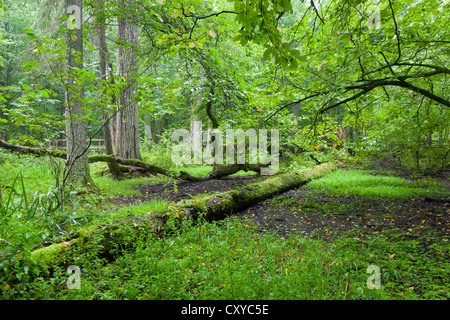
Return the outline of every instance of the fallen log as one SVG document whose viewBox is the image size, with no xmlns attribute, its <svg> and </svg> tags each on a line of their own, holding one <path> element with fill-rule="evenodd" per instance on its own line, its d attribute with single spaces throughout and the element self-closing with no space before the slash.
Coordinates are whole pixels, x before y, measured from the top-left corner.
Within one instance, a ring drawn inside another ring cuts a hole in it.
<svg viewBox="0 0 450 320">
<path fill-rule="evenodd" d="M 134 159 L 126 159 L 112 155 L 95 155 L 89 157 L 89 162 L 113 162 L 131 167 L 142 172 L 147 172 L 154 175 L 159 174 L 165 175 L 177 179 L 195 182 L 204 181 L 214 179 L 220 179 L 238 172 L 242 170 L 246 172 L 249 171 L 253 171 L 259 173 L 261 172 L 261 166 L 257 164 L 243 164 L 221 165 L 217 165 L 210 174 L 204 177 L 199 177 L 193 176 L 183 170 L 178 173 L 156 166 L 148 164 L 140 160 Z M 131 168 L 130 172 L 134 170 Z"/>
<path fill-rule="evenodd" d="M 112 162 L 131 167 L 139 168 L 153 174 L 160 174 L 168 176 L 176 176 L 172 171 L 153 165 L 149 164 L 137 159 L 127 159 L 123 158 L 113 155 L 92 155 L 88 157 L 90 163 L 101 162 Z"/>
<path fill-rule="evenodd" d="M 114 259 L 114 255 L 120 250 L 133 247 L 138 239 L 147 238 L 150 242 L 152 237 L 160 237 L 173 230 L 182 219 L 203 220 L 211 221 L 226 218 L 259 202 L 305 184 L 311 180 L 322 176 L 338 168 L 341 164 L 337 162 L 318 165 L 312 168 L 294 171 L 265 179 L 261 181 L 244 185 L 239 189 L 227 191 L 222 193 L 201 195 L 188 200 L 184 200 L 168 208 L 164 212 L 150 213 L 132 218 L 122 219 L 109 224 L 85 228 L 73 233 L 46 247 L 42 247 L 32 252 L 32 256 L 37 260 L 44 270 L 48 271 L 54 266 L 66 266 L 77 263 L 81 256 L 88 255 L 109 259 Z"/>
<path fill-rule="evenodd" d="M 261 168 L 262 166 L 258 164 L 233 164 L 231 165 L 216 165 L 211 173 L 205 178 L 206 180 L 215 179 L 220 179 L 238 172 L 242 170 L 246 172 L 251 171 L 255 172 L 259 174 L 261 173 Z"/>
<path fill-rule="evenodd" d="M 202 181 L 206 181 L 210 180 L 215 179 L 219 180 L 223 178 L 238 172 L 242 170 L 246 172 L 251 171 L 255 172 L 259 174 L 261 173 L 261 166 L 257 164 L 234 164 L 230 165 L 216 165 L 212 171 L 207 176 L 201 177 L 195 177 L 190 175 L 184 171 L 180 171 L 180 174 L 177 176 L 179 179 L 196 182 Z"/>
<path fill-rule="evenodd" d="M 238 164 L 223 166 L 216 166 L 210 174 L 204 177 L 199 177 L 193 176 L 183 170 L 179 173 L 146 163 L 137 159 L 127 159 L 112 155 L 92 155 L 88 157 L 89 163 L 102 162 L 113 163 L 129 167 L 125 171 L 132 173 L 137 171 L 154 175 L 159 174 L 175 178 L 194 182 L 215 179 L 219 179 L 235 173 L 241 170 L 248 171 L 252 171 L 260 173 L 260 166 L 256 164 Z M 64 159 L 67 159 L 67 152 L 58 149 L 34 148 L 12 144 L 0 139 L 0 147 L 2 147 L 17 152 L 39 156 L 45 156 L 47 155 Z M 120 169 L 124 172 L 123 168 Z"/>
<path fill-rule="evenodd" d="M 39 156 L 45 156 L 47 155 L 59 158 L 66 159 L 67 157 L 67 152 L 65 151 L 60 150 L 51 148 L 50 149 L 42 148 L 35 148 L 24 146 L 16 145 L 12 144 L 0 139 L 0 147 L 13 151 L 22 153 L 27 154 L 31 154 Z"/>
<path fill-rule="evenodd" d="M 208 194 L 181 201 L 177 204 L 177 208 L 192 216 L 195 219 L 202 217 L 208 221 L 219 220 L 248 208 L 257 203 L 301 186 L 312 180 L 320 177 L 342 166 L 340 162 L 329 162 L 307 169 L 297 170 L 271 177 L 259 182 L 247 184 L 238 189 L 228 191 L 217 194 Z"/>
</svg>

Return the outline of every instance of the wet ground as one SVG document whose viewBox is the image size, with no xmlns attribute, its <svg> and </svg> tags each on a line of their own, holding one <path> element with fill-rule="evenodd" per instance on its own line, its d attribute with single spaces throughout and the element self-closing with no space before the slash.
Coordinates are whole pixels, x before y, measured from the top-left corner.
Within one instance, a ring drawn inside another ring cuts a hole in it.
<svg viewBox="0 0 450 320">
<path fill-rule="evenodd" d="M 354 197 L 330 196 L 312 190 L 305 186 L 295 190 L 291 190 L 271 199 L 256 204 L 250 208 L 236 215 L 250 224 L 254 224 L 259 232 L 275 231 L 283 237 L 293 233 L 320 238 L 329 241 L 351 231 L 361 237 L 367 237 L 384 234 L 386 232 L 399 234 L 407 238 L 412 238 L 430 235 L 448 239 L 450 234 L 450 203 L 432 201 L 428 201 L 423 197 L 413 198 L 405 200 L 372 200 Z M 139 186 L 142 196 L 120 197 L 116 201 L 128 204 L 134 204 L 160 198 L 175 202 L 186 199 L 201 193 L 226 191 L 263 178 L 256 176 L 233 176 L 222 180 L 215 180 L 200 182 L 181 181 L 150 185 Z"/>
</svg>

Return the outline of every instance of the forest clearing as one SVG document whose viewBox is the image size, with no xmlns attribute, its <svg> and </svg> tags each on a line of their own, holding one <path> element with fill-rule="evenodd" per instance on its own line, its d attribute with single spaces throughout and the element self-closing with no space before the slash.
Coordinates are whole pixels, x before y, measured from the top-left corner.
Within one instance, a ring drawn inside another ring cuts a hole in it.
<svg viewBox="0 0 450 320">
<path fill-rule="evenodd" d="M 450 151 L 449 30 L 449 1 L 277 0 L 249 1 L 107 0 L 0 0 L 0 300 L 264 300 L 448 300 L 450 296 L 450 186 L 449 155 Z M 263 314 L 268 310 L 258 305 L 240 312 Z M 195 306 L 184 304 L 180 314 L 198 312 Z"/>
</svg>

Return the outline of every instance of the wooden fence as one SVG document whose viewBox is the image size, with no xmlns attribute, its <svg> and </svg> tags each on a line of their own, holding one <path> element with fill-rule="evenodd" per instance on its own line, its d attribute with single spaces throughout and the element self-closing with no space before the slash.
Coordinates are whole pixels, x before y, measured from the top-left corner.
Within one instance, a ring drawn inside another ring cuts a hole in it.
<svg viewBox="0 0 450 320">
<path fill-rule="evenodd" d="M 104 139 L 86 139 L 87 144 L 91 141 L 90 149 L 93 149 L 104 150 Z M 66 139 L 56 139 L 54 140 L 53 141 L 53 146 L 57 148 L 58 149 L 66 150 Z"/>
</svg>

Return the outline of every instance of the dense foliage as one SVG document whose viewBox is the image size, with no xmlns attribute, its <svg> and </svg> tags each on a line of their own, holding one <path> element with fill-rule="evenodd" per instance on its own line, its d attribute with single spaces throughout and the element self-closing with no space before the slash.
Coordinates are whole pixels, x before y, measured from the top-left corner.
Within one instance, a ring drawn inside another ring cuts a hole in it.
<svg viewBox="0 0 450 320">
<path fill-rule="evenodd" d="M 292 150 L 314 151 L 320 145 L 336 139 L 336 130 L 345 130 L 346 146 L 361 156 L 387 156 L 406 168 L 411 167 L 421 170 L 445 166 L 448 154 L 448 94 L 448 31 L 445 25 L 448 18 L 449 7 L 447 2 L 433 1 L 412 1 L 348 1 L 344 2 L 322 1 L 203 2 L 199 1 L 136 1 L 123 8 L 119 2 L 108 1 L 99 17 L 106 20 L 107 48 L 107 62 L 114 64 L 118 44 L 116 17 L 131 15 L 139 28 L 139 48 L 133 48 L 139 55 L 138 91 L 140 136 L 142 141 L 149 137 L 156 141 L 172 128 L 186 127 L 190 121 L 197 119 L 221 129 L 259 127 L 282 128 L 283 143 Z M 48 1 L 6 1 L 2 7 L 0 78 L 2 138 L 37 144 L 65 134 L 61 121 L 64 113 L 63 24 L 57 11 L 61 2 Z M 100 128 L 104 123 L 97 107 L 115 99 L 123 86 L 129 85 L 129 80 L 117 77 L 100 91 L 96 59 L 95 20 L 88 18 L 84 26 L 84 67 L 78 75 L 78 84 L 85 87 L 84 105 L 89 138 L 102 137 Z M 92 17 L 100 1 L 84 1 L 84 17 Z"/>
<path fill-rule="evenodd" d="M 449 1 L 432 0 L 245 0 L 87 0 L 75 2 L 82 7 L 80 23 L 76 10 L 66 10 L 70 0 L 0 0 L 0 141 L 23 147 L 55 149 L 59 139 L 67 139 L 67 158 L 47 157 L 18 156 L 0 148 L 0 289 L 5 298 L 129 298 L 134 299 L 271 298 L 448 298 L 448 244 L 443 239 L 411 239 L 389 232 L 382 236 L 372 235 L 362 247 L 353 234 L 332 244 L 295 236 L 284 242 L 272 234 L 255 238 L 254 230 L 231 219 L 219 224 L 183 225 L 179 233 L 158 241 L 151 250 L 138 240 L 137 252 L 128 252 L 109 267 L 90 256 L 79 257 L 89 270 L 86 292 L 63 291 L 60 284 L 66 281 L 64 270 L 56 268 L 50 278 L 34 277 L 39 267 L 31 252 L 38 244 L 69 234 L 72 230 L 110 222 L 115 218 L 161 210 L 171 204 L 157 201 L 124 209 L 111 204 L 113 197 L 133 194 L 135 185 L 159 182 L 178 187 L 171 177 L 139 178 L 135 180 L 110 180 L 107 170 L 117 179 L 124 167 L 88 163 L 87 156 L 93 154 L 94 139 L 105 139 L 105 153 L 143 160 L 168 170 L 206 173 L 212 167 L 178 167 L 171 161 L 172 131 L 192 128 L 194 121 L 202 121 L 204 129 L 281 129 L 281 173 L 337 159 L 354 166 L 383 162 L 407 172 L 409 177 L 446 172 L 450 153 L 450 64 Z M 446 194 L 439 182 L 426 181 L 422 187 L 398 178 L 373 180 L 360 172 L 340 173 L 310 184 L 321 192 L 375 199 L 405 199 Z M 385 292 L 364 290 L 365 268 L 375 257 L 381 257 L 387 281 Z M 87 177 L 66 179 L 77 170 L 85 171 Z M 110 274 L 132 273 L 132 277 L 120 281 Z M 155 275 L 143 275 L 142 264 L 155 271 Z M 82 181 L 75 189 L 65 184 L 72 179 Z M 430 269 L 430 275 L 414 280 L 425 273 L 421 263 Z M 259 253 L 245 262 L 241 255 Z M 394 250 L 403 252 L 395 259 L 389 258 Z M 208 254 L 198 257 L 193 251 L 204 250 Z M 252 282 L 255 274 L 261 277 L 254 288 Z M 228 268 L 230 260 L 240 262 L 232 269 Z M 410 266 L 409 256 L 419 257 Z M 76 167 L 83 157 L 85 167 Z M 130 119 L 131 127 L 120 127 Z M 419 255 L 423 247 L 429 255 Z"/>
</svg>

